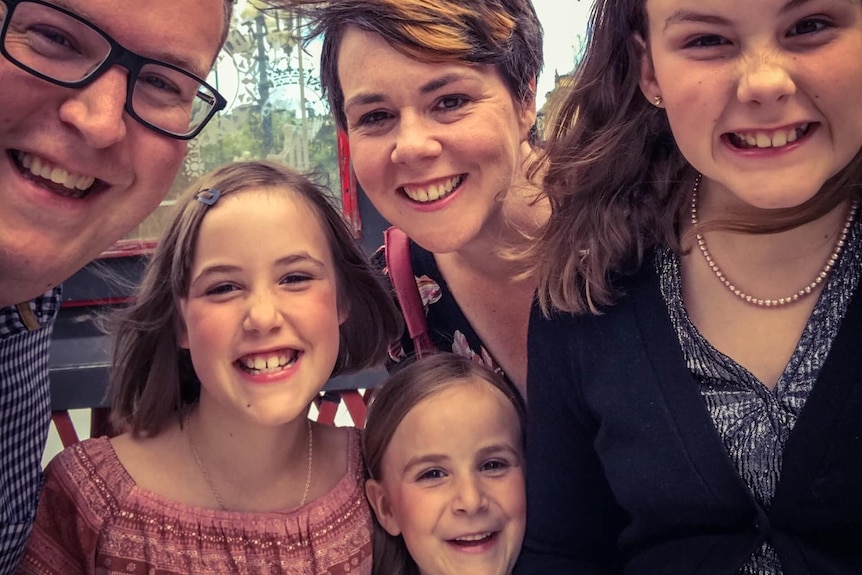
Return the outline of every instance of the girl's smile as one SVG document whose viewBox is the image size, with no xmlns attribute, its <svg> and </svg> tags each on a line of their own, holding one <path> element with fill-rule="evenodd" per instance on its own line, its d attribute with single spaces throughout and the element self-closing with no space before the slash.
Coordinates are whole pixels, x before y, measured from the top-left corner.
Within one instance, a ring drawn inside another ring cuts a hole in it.
<svg viewBox="0 0 862 575">
<path fill-rule="evenodd" d="M 641 87 L 647 96 L 660 95 L 678 147 L 690 164 L 705 177 L 709 192 L 762 209 L 796 207 L 812 198 L 825 182 L 846 166 L 862 147 L 862 110 L 857 102 L 862 86 L 858 57 L 862 50 L 862 2 L 842 0 L 811 0 L 803 3 L 775 0 L 648 0 L 646 4 L 649 26 L 642 62 Z"/>
</svg>

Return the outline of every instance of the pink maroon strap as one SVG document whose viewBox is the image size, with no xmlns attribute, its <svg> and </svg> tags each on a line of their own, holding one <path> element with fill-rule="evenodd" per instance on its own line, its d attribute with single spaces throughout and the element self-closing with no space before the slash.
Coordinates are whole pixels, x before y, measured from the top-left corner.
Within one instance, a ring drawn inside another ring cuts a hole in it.
<svg viewBox="0 0 862 575">
<path fill-rule="evenodd" d="M 413 272 L 409 249 L 409 238 L 403 231 L 391 225 L 384 233 L 385 255 L 389 276 L 395 290 L 410 337 L 414 341 L 415 355 L 420 358 L 435 351 L 430 337 L 424 308 Z"/>
</svg>

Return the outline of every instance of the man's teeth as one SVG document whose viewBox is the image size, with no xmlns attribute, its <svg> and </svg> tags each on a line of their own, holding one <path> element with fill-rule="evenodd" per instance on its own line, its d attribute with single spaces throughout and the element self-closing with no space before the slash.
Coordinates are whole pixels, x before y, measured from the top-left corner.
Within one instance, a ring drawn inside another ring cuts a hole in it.
<svg viewBox="0 0 862 575">
<path fill-rule="evenodd" d="M 295 362 L 298 356 L 297 351 L 289 355 L 285 353 L 277 354 L 250 356 L 242 358 L 241 362 L 247 370 L 262 373 L 268 373 L 278 371 L 292 366 Z"/>
<path fill-rule="evenodd" d="M 459 186 L 463 180 L 463 176 L 456 176 L 443 183 L 424 187 L 417 187 L 405 186 L 401 188 L 407 196 L 414 201 L 419 202 L 429 202 L 438 200 L 446 196 Z"/>
<path fill-rule="evenodd" d="M 95 181 L 95 177 L 76 174 L 72 174 L 61 168 L 53 165 L 38 157 L 27 153 L 19 152 L 18 158 L 24 168 L 28 170 L 34 175 L 51 181 L 54 183 L 59 184 L 70 190 L 75 189 L 83 191 L 88 189 Z"/>
<path fill-rule="evenodd" d="M 738 145 L 744 148 L 779 148 L 795 141 L 807 132 L 810 124 L 805 124 L 796 128 L 776 131 L 771 136 L 765 132 L 743 133 L 734 133 L 733 135 Z"/>
</svg>

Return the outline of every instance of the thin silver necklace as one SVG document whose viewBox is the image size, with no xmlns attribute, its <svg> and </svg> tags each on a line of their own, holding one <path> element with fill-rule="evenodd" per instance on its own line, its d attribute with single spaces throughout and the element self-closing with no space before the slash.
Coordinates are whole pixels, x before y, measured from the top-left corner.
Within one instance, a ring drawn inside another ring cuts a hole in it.
<svg viewBox="0 0 862 575">
<path fill-rule="evenodd" d="M 828 276 L 834 267 L 845 245 L 858 208 L 858 201 L 852 200 L 843 228 L 837 238 L 835 245 L 828 259 L 812 281 L 803 288 L 788 296 L 776 299 L 761 299 L 746 293 L 727 277 L 714 260 L 707 246 L 705 239 L 701 233 L 696 234 L 697 243 L 700 251 L 713 273 L 731 293 L 746 303 L 761 307 L 779 307 L 794 303 L 810 295 Z M 691 197 L 691 224 L 696 227 L 699 221 L 698 214 L 698 192 L 702 177 L 698 174 L 693 187 Z"/>
<path fill-rule="evenodd" d="M 189 426 L 190 410 L 185 413 L 183 425 L 188 443 L 194 459 L 204 479 L 221 510 L 226 511 L 228 510 L 221 497 L 200 457 Z M 308 436 L 307 453 L 307 469 L 305 486 L 299 507 L 304 506 L 307 501 L 312 477 L 313 457 L 313 446 L 312 423 L 310 419 L 306 419 L 307 423 Z"/>
</svg>

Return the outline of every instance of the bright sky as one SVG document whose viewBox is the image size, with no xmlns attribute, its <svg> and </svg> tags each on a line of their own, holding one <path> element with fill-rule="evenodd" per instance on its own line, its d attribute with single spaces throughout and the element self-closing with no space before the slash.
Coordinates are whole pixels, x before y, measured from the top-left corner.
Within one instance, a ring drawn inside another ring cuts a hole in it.
<svg viewBox="0 0 862 575">
<path fill-rule="evenodd" d="M 544 31 L 544 53 L 545 65 L 539 80 L 537 90 L 537 107 L 543 106 L 546 94 L 553 89 L 555 71 L 561 74 L 569 73 L 574 67 L 575 54 L 579 52 L 586 32 L 589 11 L 592 5 L 591 0 L 532 0 Z"/>
</svg>

